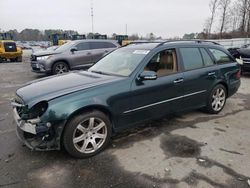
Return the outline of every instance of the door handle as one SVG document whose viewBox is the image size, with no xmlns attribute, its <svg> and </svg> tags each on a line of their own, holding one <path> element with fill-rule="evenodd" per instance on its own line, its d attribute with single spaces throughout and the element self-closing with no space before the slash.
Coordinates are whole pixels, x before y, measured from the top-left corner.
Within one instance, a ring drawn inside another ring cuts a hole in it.
<svg viewBox="0 0 250 188">
<path fill-rule="evenodd" d="M 106 50 L 103 52 L 107 53 L 110 51 Z"/>
<path fill-rule="evenodd" d="M 176 79 L 174 82 L 175 84 L 183 82 L 185 80 L 182 78 L 178 78 L 180 79 Z"/>
<path fill-rule="evenodd" d="M 210 72 L 209 71 L 208 76 L 214 76 L 215 74 L 215 72 Z"/>
<path fill-rule="evenodd" d="M 91 55 L 90 51 L 89 53 L 88 51 L 87 55 Z"/>
</svg>

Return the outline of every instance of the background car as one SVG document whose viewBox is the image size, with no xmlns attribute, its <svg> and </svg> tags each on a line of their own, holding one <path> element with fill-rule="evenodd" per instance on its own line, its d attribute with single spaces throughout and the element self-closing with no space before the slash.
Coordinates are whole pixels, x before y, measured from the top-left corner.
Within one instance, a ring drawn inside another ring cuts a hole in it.
<svg viewBox="0 0 250 188">
<path fill-rule="evenodd" d="M 87 69 L 103 57 L 103 55 L 110 52 L 119 47 L 119 45 L 116 41 L 110 40 L 78 40 L 74 41 L 70 41 L 63 45 L 53 50 L 48 50 L 44 51 L 36 52 L 31 55 L 31 66 L 33 71 L 38 73 L 59 74 L 67 72 L 74 69 Z"/>
<path fill-rule="evenodd" d="M 232 56 L 235 58 L 240 60 L 241 62 L 241 69 L 242 73 L 246 72 L 250 72 L 250 46 L 249 44 L 245 44 L 247 45 L 244 45 L 240 48 L 231 48 L 227 50 L 232 54 Z"/>
</svg>

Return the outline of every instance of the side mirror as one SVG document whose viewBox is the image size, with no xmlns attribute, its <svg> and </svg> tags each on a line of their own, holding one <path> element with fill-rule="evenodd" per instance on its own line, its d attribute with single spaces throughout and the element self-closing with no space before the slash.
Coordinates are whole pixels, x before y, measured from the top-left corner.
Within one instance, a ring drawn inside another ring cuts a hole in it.
<svg viewBox="0 0 250 188">
<path fill-rule="evenodd" d="M 156 80 L 157 79 L 157 75 L 156 72 L 152 71 L 144 71 L 139 75 L 138 79 L 139 81 L 148 80 Z"/>
<path fill-rule="evenodd" d="M 78 50 L 77 49 L 76 47 L 75 47 L 73 47 L 69 50 L 73 53 Z"/>
</svg>

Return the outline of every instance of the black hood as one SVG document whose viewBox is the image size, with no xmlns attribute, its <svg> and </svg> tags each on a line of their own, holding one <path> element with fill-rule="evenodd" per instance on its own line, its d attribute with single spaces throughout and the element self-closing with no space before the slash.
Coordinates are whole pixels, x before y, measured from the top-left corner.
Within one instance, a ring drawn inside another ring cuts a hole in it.
<svg viewBox="0 0 250 188">
<path fill-rule="evenodd" d="M 241 48 L 243 49 L 238 49 L 239 55 L 243 58 L 250 58 L 250 49 L 246 48 Z"/>
</svg>

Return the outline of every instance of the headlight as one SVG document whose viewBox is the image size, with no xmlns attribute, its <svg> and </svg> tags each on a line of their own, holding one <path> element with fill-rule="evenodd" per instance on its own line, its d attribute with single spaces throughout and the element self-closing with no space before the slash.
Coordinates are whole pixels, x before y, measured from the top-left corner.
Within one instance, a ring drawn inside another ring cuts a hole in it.
<svg viewBox="0 0 250 188">
<path fill-rule="evenodd" d="M 50 57 L 52 56 L 40 56 L 42 57 L 37 57 L 37 60 L 45 60 L 49 58 Z"/>
<path fill-rule="evenodd" d="M 40 102 L 33 106 L 29 111 L 29 117 L 30 119 L 40 117 L 45 113 L 48 107 L 48 103 L 47 101 L 43 101 L 41 102 Z"/>
</svg>

